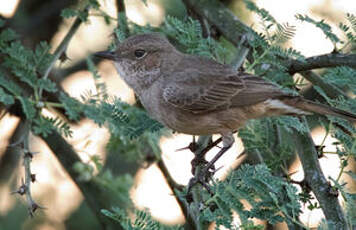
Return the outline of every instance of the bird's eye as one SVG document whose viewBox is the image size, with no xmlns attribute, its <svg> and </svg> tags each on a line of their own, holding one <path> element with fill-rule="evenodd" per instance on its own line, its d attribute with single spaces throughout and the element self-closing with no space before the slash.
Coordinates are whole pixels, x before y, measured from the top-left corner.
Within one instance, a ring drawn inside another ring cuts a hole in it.
<svg viewBox="0 0 356 230">
<path fill-rule="evenodd" d="M 136 58 L 141 58 L 145 56 L 146 52 L 145 50 L 139 49 L 137 50 L 136 51 L 135 49 L 134 54 Z"/>
</svg>

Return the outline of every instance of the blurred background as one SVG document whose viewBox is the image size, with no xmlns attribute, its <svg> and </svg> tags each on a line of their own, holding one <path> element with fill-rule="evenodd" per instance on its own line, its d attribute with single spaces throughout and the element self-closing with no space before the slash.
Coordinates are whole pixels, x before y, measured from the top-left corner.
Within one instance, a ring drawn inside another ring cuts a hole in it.
<svg viewBox="0 0 356 230">
<path fill-rule="evenodd" d="M 21 132 L 18 118 L 7 115 L 0 123 L 0 230 L 32 229 L 39 230 L 100 229 L 85 203 L 81 193 L 60 165 L 48 147 L 37 137 L 31 136 L 30 149 L 36 153 L 32 163 L 32 169 L 37 177 L 37 183 L 32 186 L 32 193 L 35 199 L 46 208 L 35 214 L 35 218 L 29 218 L 23 197 L 11 194 L 19 185 L 24 174 L 20 154 L 15 150 L 11 156 L 6 155 L 6 148 L 13 138 Z M 160 171 L 154 163 L 143 169 L 134 162 L 127 162 L 115 153 L 108 153 L 105 147 L 109 138 L 109 131 L 104 127 L 99 127 L 89 120 L 84 119 L 73 126 L 73 137 L 67 139 L 74 147 L 84 162 L 89 162 L 92 155 L 98 155 L 105 162 L 110 155 L 110 164 L 116 164 L 117 173 L 130 172 L 134 178 L 134 184 L 129 194 L 138 208 L 149 210 L 154 218 L 168 224 L 179 224 L 184 222 L 184 218 L 178 205 Z M 333 45 L 320 30 L 309 24 L 296 22 L 295 14 L 306 14 L 316 19 L 324 19 L 336 28 L 338 23 L 343 20 L 346 12 L 356 12 L 356 3 L 351 0 L 301 0 L 297 1 L 271 0 L 256 0 L 257 5 L 266 9 L 280 22 L 286 22 L 296 26 L 296 34 L 288 45 L 308 56 L 329 53 L 333 50 Z M 74 20 L 69 19 L 63 20 L 60 16 L 61 9 L 78 4 L 76 0 L 0 0 L 0 16 L 9 19 L 12 28 L 16 30 L 27 47 L 34 47 L 40 40 L 47 40 L 54 50 L 68 30 Z M 95 91 L 94 80 L 85 63 L 85 57 L 94 52 L 106 49 L 112 40 L 111 35 L 116 24 L 106 25 L 102 17 L 91 15 L 88 23 L 82 25 L 70 43 L 67 51 L 68 61 L 57 65 L 52 77 L 58 83 L 72 96 L 78 98 L 89 89 Z M 140 25 L 160 26 L 167 14 L 182 18 L 186 16 L 186 10 L 180 0 L 148 0 L 146 5 L 140 0 L 125 0 L 128 19 Z M 179 134 L 173 134 L 168 137 L 162 137 L 160 141 L 164 161 L 176 181 L 181 184 L 187 184 L 191 176 L 191 167 L 190 162 L 193 156 L 188 150 L 178 152 L 174 150 L 187 146 L 192 140 L 190 136 Z M 110 61 L 101 61 L 96 63 L 100 74 L 107 85 L 109 94 L 114 95 L 131 104 L 135 103 L 134 94 L 119 77 Z M 237 139 L 234 145 L 216 165 L 223 168 L 217 172 L 216 177 L 222 178 L 231 167 L 236 167 L 244 158 L 237 158 L 243 151 L 241 140 Z M 242 20 L 258 31 L 258 18 L 247 10 L 241 0 L 226 0 L 222 1 Z M 337 177 L 339 162 L 338 156 L 330 154 L 320 160 L 325 176 Z M 311 227 L 316 227 L 323 216 L 320 210 L 309 211 L 306 207 L 301 217 L 302 222 Z M 100 0 L 102 10 L 112 17 L 117 17 L 117 4 L 115 0 Z M 293 179 L 299 181 L 303 179 L 303 173 L 297 158 L 291 168 Z M 325 131 L 321 128 L 314 128 L 311 133 L 317 145 L 323 142 Z M 334 140 L 327 136 L 325 151 L 336 151 L 331 144 Z M 217 147 L 209 153 L 208 158 L 218 151 Z M 345 177 L 351 189 L 356 187 Z M 286 227 L 282 224 L 280 229 Z"/>
</svg>

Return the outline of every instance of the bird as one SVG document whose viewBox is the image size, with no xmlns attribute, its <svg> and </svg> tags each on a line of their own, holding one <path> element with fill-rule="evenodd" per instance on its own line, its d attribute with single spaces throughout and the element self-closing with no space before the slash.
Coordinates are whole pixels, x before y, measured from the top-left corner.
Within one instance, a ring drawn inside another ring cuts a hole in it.
<svg viewBox="0 0 356 230">
<path fill-rule="evenodd" d="M 117 45 L 116 51 L 102 51 L 94 54 L 99 57 L 112 60 L 121 78 L 132 88 L 151 117 L 177 132 L 193 135 L 204 135 L 221 134 L 223 146 L 214 159 L 206 166 L 208 171 L 220 156 L 230 148 L 234 142 L 233 133 L 244 125 L 247 121 L 266 117 L 287 115 L 296 116 L 315 114 L 330 115 L 346 119 L 352 122 L 356 122 L 356 114 L 305 99 L 301 96 L 287 93 L 275 84 L 255 75 L 235 70 L 230 66 L 201 56 L 183 53 L 176 49 L 164 35 L 157 33 L 145 33 L 131 36 Z"/>
</svg>

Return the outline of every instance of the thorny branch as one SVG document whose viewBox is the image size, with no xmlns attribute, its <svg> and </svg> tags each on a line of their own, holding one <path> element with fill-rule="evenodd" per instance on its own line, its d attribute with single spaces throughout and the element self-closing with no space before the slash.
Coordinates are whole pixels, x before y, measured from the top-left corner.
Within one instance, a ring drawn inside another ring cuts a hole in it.
<svg viewBox="0 0 356 230">
<path fill-rule="evenodd" d="M 26 122 L 25 127 L 26 125 L 23 138 L 22 138 L 20 143 L 13 143 L 16 145 L 20 145 L 22 149 L 23 153 L 23 163 L 25 174 L 25 180 L 22 179 L 21 184 L 17 191 L 13 192 L 21 195 L 25 195 L 28 207 L 28 210 L 30 217 L 33 217 L 35 212 L 38 208 L 43 208 L 37 204 L 34 200 L 32 196 L 31 189 L 31 183 L 35 182 L 36 180 L 35 174 L 32 174 L 31 169 L 31 162 L 34 155 L 34 153 L 30 151 L 29 146 L 29 135 L 30 131 L 29 122 Z"/>
</svg>

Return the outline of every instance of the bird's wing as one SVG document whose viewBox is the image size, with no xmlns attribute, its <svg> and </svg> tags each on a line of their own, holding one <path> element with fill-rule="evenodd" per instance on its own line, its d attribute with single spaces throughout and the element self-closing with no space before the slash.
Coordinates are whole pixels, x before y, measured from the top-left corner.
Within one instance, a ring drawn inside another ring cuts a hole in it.
<svg viewBox="0 0 356 230">
<path fill-rule="evenodd" d="M 167 84 L 163 91 L 163 97 L 165 101 L 176 107 L 198 114 L 244 106 L 253 105 L 266 100 L 286 95 L 275 85 L 264 80 L 260 77 L 255 76 L 244 73 L 234 73 L 230 72 L 220 73 L 203 73 L 200 71 L 189 71 L 190 77 L 178 73 L 174 76 L 176 80 Z"/>
<path fill-rule="evenodd" d="M 239 77 L 245 86 L 244 90 L 235 95 L 231 99 L 231 107 L 247 106 L 256 104 L 264 101 L 270 99 L 279 99 L 288 98 L 293 96 L 284 92 L 276 85 L 271 82 L 265 80 L 261 77 L 245 73 L 238 73 Z"/>
</svg>

